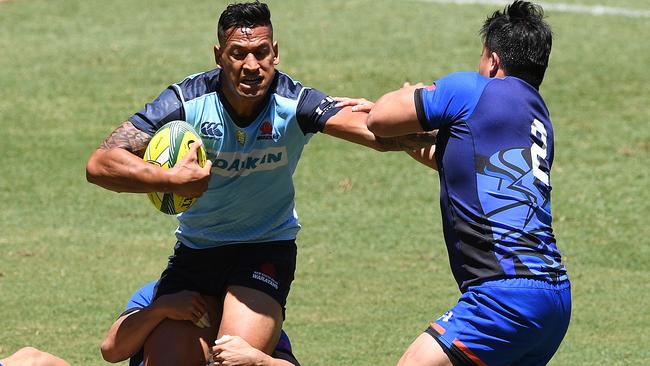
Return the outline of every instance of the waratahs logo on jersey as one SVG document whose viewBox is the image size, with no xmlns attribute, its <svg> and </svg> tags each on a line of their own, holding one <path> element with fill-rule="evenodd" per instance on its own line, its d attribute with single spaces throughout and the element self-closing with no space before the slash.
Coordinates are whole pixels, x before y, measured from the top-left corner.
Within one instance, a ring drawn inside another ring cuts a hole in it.
<svg viewBox="0 0 650 366">
<path fill-rule="evenodd" d="M 275 132 L 273 128 L 273 125 L 268 121 L 266 121 L 261 124 L 259 129 L 259 133 L 256 139 L 259 140 L 278 140 L 279 138 L 279 133 Z"/>
<path fill-rule="evenodd" d="M 208 122 L 210 121 L 201 123 L 200 128 L 200 132 L 202 137 L 206 137 L 214 139 L 218 139 L 222 138 L 224 134 L 223 131 L 224 126 L 222 122 Z"/>
<path fill-rule="evenodd" d="M 490 222 L 493 229 L 494 240 L 510 240 L 519 241 L 520 236 L 531 234 L 536 235 L 544 235 L 543 231 L 550 230 L 551 223 L 550 206 L 550 188 L 538 183 L 532 169 L 530 149 L 516 148 L 500 151 L 489 157 L 477 162 L 477 182 L 480 202 L 486 217 Z"/>
</svg>

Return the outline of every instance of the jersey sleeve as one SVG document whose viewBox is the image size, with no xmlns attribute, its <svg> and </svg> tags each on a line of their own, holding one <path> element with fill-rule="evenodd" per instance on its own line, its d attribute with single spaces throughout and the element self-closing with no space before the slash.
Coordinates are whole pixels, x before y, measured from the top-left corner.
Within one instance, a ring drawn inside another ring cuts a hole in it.
<svg viewBox="0 0 650 366">
<path fill-rule="evenodd" d="M 176 120 L 185 120 L 185 113 L 182 100 L 175 85 L 172 85 L 163 91 L 154 101 L 147 103 L 143 109 L 133 115 L 128 119 L 135 127 L 144 132 L 152 135 L 162 126 L 168 122 Z"/>
<path fill-rule="evenodd" d="M 419 122 L 425 131 L 430 131 L 450 124 L 460 120 L 466 120 L 472 113 L 485 87 L 490 79 L 473 72 L 463 72 L 451 74 L 437 81 L 432 85 L 428 87 L 417 89 L 414 94 L 416 110 Z"/>
<path fill-rule="evenodd" d="M 150 305 L 152 301 L 157 281 L 154 281 L 147 284 L 135 292 L 130 299 L 126 305 L 125 312 L 127 312 L 132 309 L 141 309 L 146 307 Z"/>
<path fill-rule="evenodd" d="M 301 93 L 299 99 L 296 114 L 297 120 L 301 129 L 304 134 L 322 132 L 328 120 L 343 108 L 335 107 L 336 103 L 333 98 L 325 94 L 318 90 L 310 88 L 304 88 Z"/>
</svg>

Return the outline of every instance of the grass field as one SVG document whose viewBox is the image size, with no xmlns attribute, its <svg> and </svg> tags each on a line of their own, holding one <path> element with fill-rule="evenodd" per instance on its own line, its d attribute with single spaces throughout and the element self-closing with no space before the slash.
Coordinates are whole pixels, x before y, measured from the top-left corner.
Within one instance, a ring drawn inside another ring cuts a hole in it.
<svg viewBox="0 0 650 366">
<path fill-rule="evenodd" d="M 84 167 L 89 154 L 112 129 L 169 85 L 190 74 L 213 67 L 214 26 L 225 1 L 127 1 L 17 0 L 0 3 L 0 152 L 3 159 L 0 170 L 0 358 L 27 344 L 61 355 L 75 365 L 102 365 L 98 343 L 137 286 L 158 277 L 172 249 L 175 219 L 156 212 L 143 195 L 111 193 L 86 183 Z M 555 232 L 573 283 L 574 306 L 571 328 L 552 365 L 642 365 L 650 362 L 650 233 L 646 220 L 650 213 L 650 134 L 649 19 L 547 12 L 556 37 L 550 65 L 542 91 L 551 112 L 556 136 L 553 208 Z M 307 147 L 296 175 L 297 205 L 303 226 L 299 239 L 299 263 L 288 305 L 285 327 L 303 365 L 394 365 L 405 348 L 429 323 L 456 302 L 458 291 L 450 273 L 441 232 L 437 176 L 402 154 L 381 154 L 319 135 Z M 406 80 L 429 82 L 451 71 L 476 69 L 481 46 L 477 32 L 484 18 L 498 7 L 489 5 L 450 5 L 411 1 L 368 0 L 294 1 L 269 1 L 281 54 L 281 70 L 332 95 L 363 96 L 374 99 Z M 604 5 L 650 11 L 650 0 L 564 0 L 569 4 Z"/>
</svg>

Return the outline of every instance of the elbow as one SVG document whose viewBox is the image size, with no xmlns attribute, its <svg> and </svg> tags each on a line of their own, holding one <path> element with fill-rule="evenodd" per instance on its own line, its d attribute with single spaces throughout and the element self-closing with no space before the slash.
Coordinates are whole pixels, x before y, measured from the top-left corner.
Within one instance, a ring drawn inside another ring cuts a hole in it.
<svg viewBox="0 0 650 366">
<path fill-rule="evenodd" d="M 368 117 L 367 124 L 368 130 L 371 131 L 374 135 L 382 137 L 387 137 L 384 125 L 381 122 L 376 113 L 374 115 L 372 111 L 371 111 Z"/>
<path fill-rule="evenodd" d="M 399 132 L 391 115 L 383 111 L 379 108 L 375 109 L 370 112 L 366 123 L 368 130 L 372 132 L 376 136 L 388 138 L 398 136 L 404 134 Z"/>
<path fill-rule="evenodd" d="M 105 169 L 102 165 L 101 160 L 101 152 L 97 149 L 90 157 L 86 165 L 86 178 L 87 182 L 98 185 L 100 185 L 102 178 L 105 173 Z"/>
<path fill-rule="evenodd" d="M 86 178 L 87 182 L 100 186 L 102 186 L 101 181 L 102 183 L 102 177 L 101 170 L 96 167 L 88 166 L 86 168 Z"/>
<path fill-rule="evenodd" d="M 86 168 L 86 178 L 87 182 L 94 184 L 97 184 L 97 176 L 98 176 L 97 172 L 95 168 L 89 165 L 87 165 Z"/>
<path fill-rule="evenodd" d="M 119 354 L 119 353 L 115 346 L 114 342 L 108 339 L 103 341 L 100 348 L 102 356 L 105 361 L 111 363 L 117 363 L 122 361 L 126 359 L 126 358 Z"/>
</svg>

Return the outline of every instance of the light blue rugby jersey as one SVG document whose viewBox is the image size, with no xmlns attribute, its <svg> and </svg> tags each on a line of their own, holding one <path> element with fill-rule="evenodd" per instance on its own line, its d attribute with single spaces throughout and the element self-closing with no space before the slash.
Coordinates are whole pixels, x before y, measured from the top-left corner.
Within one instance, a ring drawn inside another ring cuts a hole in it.
<svg viewBox="0 0 650 366">
<path fill-rule="evenodd" d="M 254 121 L 246 127 L 239 128 L 233 119 L 231 109 L 220 90 L 220 68 L 190 76 L 179 83 L 171 85 L 141 111 L 130 117 L 129 121 L 140 130 L 152 135 L 165 123 L 175 120 L 186 120 L 201 136 L 209 158 L 213 163 L 209 188 L 189 210 L 178 215 L 179 225 L 176 231 L 177 239 L 189 247 L 200 249 L 238 243 L 248 243 L 295 239 L 300 227 L 294 205 L 294 188 L 292 177 L 304 146 L 315 132 L 322 131 L 327 120 L 339 111 L 332 99 L 316 89 L 304 87 L 285 74 L 277 71 L 268 95 L 266 105 Z"/>
</svg>

